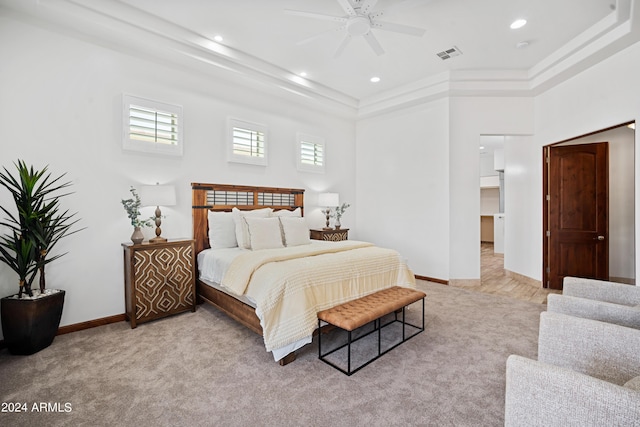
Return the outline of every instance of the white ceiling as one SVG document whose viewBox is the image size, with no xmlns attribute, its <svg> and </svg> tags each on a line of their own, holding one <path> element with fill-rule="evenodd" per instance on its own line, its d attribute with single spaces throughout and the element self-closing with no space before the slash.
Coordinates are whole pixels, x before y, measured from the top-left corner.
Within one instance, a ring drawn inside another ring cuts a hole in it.
<svg viewBox="0 0 640 427">
<path fill-rule="evenodd" d="M 421 38 L 377 29 L 372 30 L 386 52 L 378 57 L 360 36 L 354 38 L 338 58 L 333 55 L 344 35 L 335 31 L 300 46 L 297 42 L 338 27 L 339 23 L 286 14 L 285 8 L 339 16 L 346 15 L 336 0 L 0 0 L 0 12 L 17 11 L 95 37 L 117 40 L 123 48 L 145 50 L 156 55 L 182 53 L 181 62 L 200 61 L 200 66 L 234 71 L 273 83 L 286 90 L 315 95 L 355 110 L 395 98 L 427 97 L 438 91 L 477 90 L 522 94 L 559 76 L 566 78 L 589 64 L 589 58 L 601 59 L 640 39 L 638 35 L 621 44 L 622 24 L 632 19 L 634 0 L 411 0 L 384 16 L 384 21 L 424 28 L 426 32 Z M 455 46 L 463 55 L 442 61 L 436 53 Z M 403 0 L 379 0 L 372 11 L 383 10 Z M 517 18 L 527 19 L 527 26 L 517 30 L 510 29 L 508 25 Z M 371 76 L 381 77 L 379 84 L 369 82 Z M 225 38 L 220 44 L 213 41 L 217 34 Z M 181 45 L 162 53 L 161 47 Z M 529 42 L 526 48 L 517 48 L 516 43 Z M 297 77 L 302 70 L 308 74 L 306 78 Z M 348 0 L 357 6 L 360 0 Z"/>
<path fill-rule="evenodd" d="M 449 70 L 527 70 L 612 12 L 613 0 L 428 0 L 408 2 L 415 5 L 397 9 L 383 19 L 387 21 L 424 28 L 427 33 L 419 37 L 378 30 L 373 31 L 386 53 L 378 57 L 361 37 L 354 38 L 337 59 L 333 54 L 343 38 L 343 32 L 335 32 L 303 45 L 296 45 L 299 41 L 337 27 L 340 23 L 284 14 L 285 8 L 341 16 L 346 15 L 336 0 L 183 0 L 179 1 L 157 0 L 122 0 L 128 4 L 192 30 L 210 39 L 219 34 L 224 37 L 224 44 L 295 73 L 307 71 L 307 78 L 358 99 L 367 98 L 382 90 L 387 90 Z M 443 61 L 436 54 L 453 46 L 459 48 L 464 55 Z M 526 18 L 529 24 L 518 30 L 510 30 L 509 25 L 517 18 Z M 373 10 L 382 10 L 400 0 L 379 0 Z M 515 45 L 523 40 L 530 43 L 527 48 L 519 49 Z M 378 84 L 369 83 L 369 78 L 375 75 L 382 79 Z"/>
</svg>

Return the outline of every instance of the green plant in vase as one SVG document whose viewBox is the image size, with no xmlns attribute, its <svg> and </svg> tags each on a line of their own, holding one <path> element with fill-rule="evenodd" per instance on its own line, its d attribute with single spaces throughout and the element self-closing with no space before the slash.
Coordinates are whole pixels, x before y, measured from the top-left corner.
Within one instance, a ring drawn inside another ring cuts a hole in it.
<svg viewBox="0 0 640 427">
<path fill-rule="evenodd" d="M 50 345 L 57 332 L 63 309 L 65 291 L 60 289 L 46 289 L 45 266 L 67 253 L 52 255 L 52 250 L 62 238 L 81 230 L 70 230 L 80 220 L 74 219 L 76 214 L 62 209 L 60 204 L 61 198 L 69 194 L 59 192 L 70 186 L 70 182 L 61 181 L 65 174 L 55 177 L 48 173 L 48 167 L 38 170 L 27 166 L 24 161 L 19 160 L 15 165 L 17 170 L 17 177 L 12 175 L 6 168 L 0 174 L 0 185 L 11 193 L 16 209 L 0 206 L 6 217 L 0 223 L 6 231 L 0 237 L 0 261 L 6 264 L 18 275 L 19 287 L 18 294 L 1 298 L 1 319 L 5 344 L 12 354 L 32 354 Z M 37 293 L 32 290 L 33 283 L 39 272 L 39 289 Z"/>
<path fill-rule="evenodd" d="M 155 217 L 151 217 L 147 219 L 140 219 L 141 214 L 140 212 L 141 202 L 140 198 L 135 188 L 131 186 L 130 190 L 132 197 L 128 199 L 122 199 L 121 202 L 134 229 L 131 239 L 136 245 L 143 241 L 144 237 L 141 230 L 142 227 L 152 227 L 155 222 Z"/>
<path fill-rule="evenodd" d="M 335 213 L 331 215 L 331 216 L 335 218 L 334 228 L 339 229 L 341 228 L 341 221 L 340 223 L 341 218 L 348 207 L 350 207 L 350 204 L 346 203 L 342 203 L 342 205 L 336 207 L 335 209 Z"/>
<path fill-rule="evenodd" d="M 11 213 L 7 208 L 0 206 L 7 217 L 1 224 L 10 230 L 0 237 L 0 259 L 18 274 L 20 283 L 19 298 L 25 293 L 32 298 L 32 285 L 37 273 L 40 272 L 40 292 L 44 293 L 46 288 L 45 265 L 66 254 L 64 253 L 50 256 L 51 250 L 62 238 L 81 230 L 71 231 L 71 227 L 79 221 L 73 219 L 76 213 L 70 214 L 68 210 L 62 212 L 60 206 L 61 198 L 71 193 L 55 194 L 70 186 L 71 182 L 60 182 L 65 173 L 53 179 L 45 167 L 39 171 L 27 166 L 25 162 L 19 160 L 16 165 L 19 177 L 12 176 L 5 167 L 4 173 L 0 172 L 0 185 L 12 194 L 17 214 Z"/>
</svg>

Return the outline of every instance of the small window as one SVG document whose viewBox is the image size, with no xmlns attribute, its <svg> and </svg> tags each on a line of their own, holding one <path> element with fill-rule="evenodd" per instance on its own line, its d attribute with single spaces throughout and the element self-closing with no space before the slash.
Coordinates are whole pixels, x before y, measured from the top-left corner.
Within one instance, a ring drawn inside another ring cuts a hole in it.
<svg viewBox="0 0 640 427">
<path fill-rule="evenodd" d="M 297 154 L 298 170 L 323 173 L 325 169 L 325 146 L 324 139 L 316 136 L 301 133 L 297 133 Z"/>
<path fill-rule="evenodd" d="M 229 136 L 228 151 L 228 161 L 260 165 L 267 165 L 267 127 L 263 125 L 248 122 L 235 119 L 228 119 Z"/>
<path fill-rule="evenodd" d="M 123 94 L 123 149 L 128 150 L 181 156 L 183 152 L 182 129 L 182 107 Z"/>
</svg>

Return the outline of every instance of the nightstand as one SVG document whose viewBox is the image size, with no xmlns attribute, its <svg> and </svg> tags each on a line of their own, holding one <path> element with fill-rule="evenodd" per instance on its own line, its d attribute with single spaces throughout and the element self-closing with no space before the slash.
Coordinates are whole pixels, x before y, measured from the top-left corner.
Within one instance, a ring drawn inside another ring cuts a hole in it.
<svg viewBox="0 0 640 427">
<path fill-rule="evenodd" d="M 348 229 L 310 229 L 310 238 L 315 240 L 336 241 L 348 240 Z"/>
<path fill-rule="evenodd" d="M 189 310 L 196 311 L 195 281 L 194 240 L 182 239 L 152 244 L 145 242 L 141 244 L 123 243 L 124 252 L 125 280 L 125 300 L 126 316 L 134 329 L 138 324 Z"/>
</svg>

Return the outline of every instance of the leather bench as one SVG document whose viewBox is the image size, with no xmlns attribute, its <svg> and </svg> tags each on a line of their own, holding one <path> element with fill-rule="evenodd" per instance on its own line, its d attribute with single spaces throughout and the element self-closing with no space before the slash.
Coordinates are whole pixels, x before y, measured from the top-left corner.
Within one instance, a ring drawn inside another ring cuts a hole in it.
<svg viewBox="0 0 640 427">
<path fill-rule="evenodd" d="M 317 316 L 320 328 L 322 321 L 348 332 L 347 333 L 347 343 L 324 353 L 322 351 L 322 334 L 318 334 L 319 359 L 339 370 L 347 375 L 351 375 L 381 356 L 424 330 L 424 303 L 425 293 L 416 289 L 394 286 L 319 312 Z M 351 368 L 351 347 L 354 342 L 376 332 L 378 336 L 378 350 L 375 356 L 354 369 Z M 381 329 L 397 322 L 402 323 L 402 340 L 394 345 L 382 351 L 381 346 Z M 416 326 L 405 321 L 405 310 L 407 306 L 422 299 L 422 326 Z M 327 356 L 347 346 L 347 370 L 341 367 L 326 358 Z M 353 340 L 353 331 L 372 322 L 375 324 L 373 330 Z M 394 312 L 394 320 L 381 325 L 381 318 Z M 407 325 L 415 332 L 409 336 L 405 335 Z M 398 313 L 402 312 L 402 318 L 398 320 Z"/>
</svg>

